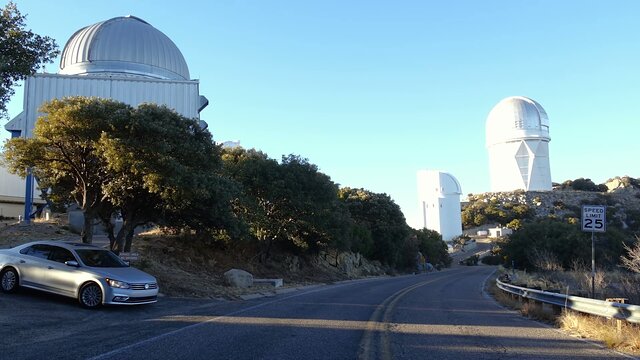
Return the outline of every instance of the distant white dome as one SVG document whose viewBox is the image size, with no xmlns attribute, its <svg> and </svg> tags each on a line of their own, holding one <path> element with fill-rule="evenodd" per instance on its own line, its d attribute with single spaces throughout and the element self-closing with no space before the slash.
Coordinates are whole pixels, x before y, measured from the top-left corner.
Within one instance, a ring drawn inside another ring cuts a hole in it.
<svg viewBox="0 0 640 360">
<path fill-rule="evenodd" d="M 549 161 L 549 120 L 546 112 L 540 104 L 528 98 L 520 96 L 515 96 L 501 100 L 489 113 L 486 123 L 486 144 L 489 155 L 489 165 L 491 180 L 491 192 L 509 191 L 520 189 L 527 191 L 544 191 L 551 190 L 552 186 Z"/>
<path fill-rule="evenodd" d="M 87 74 L 96 75 L 122 75 L 139 76 L 158 79 L 189 80 L 189 70 L 183 55 L 174 43 L 164 34 L 146 22 L 134 16 L 127 16 L 114 18 L 88 26 L 79 30 L 71 36 L 64 48 L 60 64 L 60 74 L 75 75 L 83 75 Z"/>
<path fill-rule="evenodd" d="M 513 96 L 501 100 L 490 112 L 487 118 L 486 125 L 486 136 L 487 146 L 514 139 L 533 138 L 545 138 L 548 142 L 549 138 L 549 120 L 546 112 L 539 103 L 526 97 L 518 96 Z"/>
<path fill-rule="evenodd" d="M 452 175 L 448 173 L 444 172 L 439 172 L 440 188 L 440 193 L 443 195 L 461 195 L 462 191 L 461 187 L 457 179 Z"/>
</svg>

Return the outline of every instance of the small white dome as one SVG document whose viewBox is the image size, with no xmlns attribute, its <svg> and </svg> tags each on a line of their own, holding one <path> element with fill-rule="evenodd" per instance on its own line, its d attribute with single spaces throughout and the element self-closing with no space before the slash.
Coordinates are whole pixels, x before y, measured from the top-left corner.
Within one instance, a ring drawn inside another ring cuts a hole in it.
<svg viewBox="0 0 640 360">
<path fill-rule="evenodd" d="M 122 75 L 139 76 L 158 79 L 189 80 L 189 71 L 185 60 L 182 54 L 175 44 L 164 34 L 146 22 L 136 17 L 128 16 L 114 18 L 85 27 L 73 34 L 66 44 L 63 51 L 60 64 L 60 74 L 75 75 L 83 75 L 87 74 L 98 75 Z"/>
<path fill-rule="evenodd" d="M 549 141 L 549 120 L 546 112 L 539 103 L 526 97 L 520 96 L 512 96 L 504 99 L 494 106 L 487 117 L 486 126 L 486 133 L 487 147 L 496 143 L 508 141 L 518 138 L 545 138 Z"/>
</svg>

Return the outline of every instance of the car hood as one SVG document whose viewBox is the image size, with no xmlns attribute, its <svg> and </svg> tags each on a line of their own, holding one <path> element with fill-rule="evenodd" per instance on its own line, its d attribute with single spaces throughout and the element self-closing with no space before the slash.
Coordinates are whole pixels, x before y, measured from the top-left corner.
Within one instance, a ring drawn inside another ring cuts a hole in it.
<svg viewBox="0 0 640 360">
<path fill-rule="evenodd" d="M 154 283 L 158 281 L 153 276 L 142 271 L 132 267 L 110 268 L 100 268 L 92 267 L 91 270 L 95 273 L 105 277 L 111 278 L 113 279 L 130 283 Z"/>
</svg>

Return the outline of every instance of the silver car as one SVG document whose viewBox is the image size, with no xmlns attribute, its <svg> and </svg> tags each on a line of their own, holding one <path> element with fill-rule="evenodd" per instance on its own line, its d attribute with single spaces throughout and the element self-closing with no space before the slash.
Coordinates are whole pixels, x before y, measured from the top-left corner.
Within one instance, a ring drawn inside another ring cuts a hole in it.
<svg viewBox="0 0 640 360">
<path fill-rule="evenodd" d="M 156 303 L 159 289 L 156 278 L 130 266 L 109 250 L 88 244 L 56 241 L 37 241 L 0 251 L 0 290 L 6 293 L 13 292 L 20 286 L 76 298 L 84 308 L 95 308 L 105 304 L 119 304 L 126 305 Z"/>
</svg>

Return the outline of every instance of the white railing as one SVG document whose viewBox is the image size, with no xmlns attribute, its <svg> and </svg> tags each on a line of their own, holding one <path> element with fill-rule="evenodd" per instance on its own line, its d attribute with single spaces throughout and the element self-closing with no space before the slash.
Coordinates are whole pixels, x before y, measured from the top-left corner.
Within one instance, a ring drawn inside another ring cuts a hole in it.
<svg viewBox="0 0 640 360">
<path fill-rule="evenodd" d="M 640 323 L 640 306 L 580 297 L 526 288 L 506 283 L 496 279 L 497 286 L 504 291 L 529 299 L 576 311 L 604 317 L 625 320 L 632 323 Z"/>
</svg>

